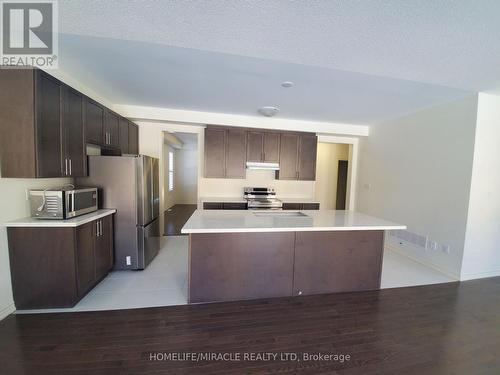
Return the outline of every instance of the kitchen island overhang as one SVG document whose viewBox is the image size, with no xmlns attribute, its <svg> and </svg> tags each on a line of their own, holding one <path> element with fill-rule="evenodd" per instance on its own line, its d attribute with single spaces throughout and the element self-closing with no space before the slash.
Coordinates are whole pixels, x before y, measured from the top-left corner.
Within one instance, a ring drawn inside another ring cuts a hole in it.
<svg viewBox="0 0 500 375">
<path fill-rule="evenodd" d="M 197 210 L 183 227 L 182 233 L 189 234 L 189 271 L 188 302 L 195 303 L 263 298 L 379 289 L 383 258 L 384 234 L 385 230 L 405 230 L 406 226 L 352 211 L 341 211 L 329 210 L 290 212 Z"/>
</svg>

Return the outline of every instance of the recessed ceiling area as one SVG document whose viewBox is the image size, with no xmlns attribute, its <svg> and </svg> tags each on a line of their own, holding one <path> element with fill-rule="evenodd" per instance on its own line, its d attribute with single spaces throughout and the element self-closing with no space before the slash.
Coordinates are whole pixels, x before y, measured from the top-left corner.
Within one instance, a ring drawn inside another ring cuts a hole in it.
<svg viewBox="0 0 500 375">
<path fill-rule="evenodd" d="M 412 112 L 418 109 L 453 100 L 471 93 L 465 91 L 432 85 L 323 68 L 168 46 L 150 43 L 101 38 L 63 35 L 60 39 L 60 56 L 59 65 L 62 70 L 100 94 L 114 104 L 133 105 L 260 116 L 257 110 L 265 105 L 279 107 L 279 113 L 275 117 L 303 120 L 360 124 L 368 124 Z M 281 83 L 291 78 L 295 85 L 290 88 L 281 87 Z"/>
<path fill-rule="evenodd" d="M 291 2 L 287 0 L 241 2 L 183 1 L 148 1 L 126 2 L 115 0 L 73 0 L 60 3 L 60 68 L 116 104 L 128 104 L 251 115 L 257 115 L 257 109 L 264 106 L 280 107 L 277 117 L 332 122 L 371 124 L 481 91 L 500 93 L 500 2 L 492 0 L 478 2 L 462 1 L 404 2 L 397 0 L 367 2 L 340 1 Z M 291 80 L 295 86 L 286 89 L 280 85 Z"/>
</svg>

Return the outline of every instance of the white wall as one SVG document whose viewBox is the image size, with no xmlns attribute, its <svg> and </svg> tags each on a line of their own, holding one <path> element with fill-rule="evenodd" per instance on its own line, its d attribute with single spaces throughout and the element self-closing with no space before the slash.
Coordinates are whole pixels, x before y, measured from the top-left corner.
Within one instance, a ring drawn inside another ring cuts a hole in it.
<svg viewBox="0 0 500 375">
<path fill-rule="evenodd" d="M 372 126 L 370 130 L 370 136 L 361 141 L 358 183 L 357 210 L 407 225 L 409 231 L 428 236 L 439 243 L 450 245 L 450 254 L 440 251 L 427 251 L 420 249 L 400 246 L 398 250 L 419 261 L 434 267 L 458 279 L 460 274 L 464 245 L 472 167 L 477 106 L 477 96 L 472 96 L 451 103 L 420 111 L 410 115 Z"/>
<path fill-rule="evenodd" d="M 325 143 L 319 141 L 317 152 L 316 177 L 315 188 L 315 199 L 319 201 L 321 209 L 336 209 L 337 186 L 338 174 L 338 164 L 339 160 L 348 160 L 349 156 L 349 145 L 345 144 Z"/>
<path fill-rule="evenodd" d="M 4 223 L 8 221 L 24 217 L 30 216 L 29 202 L 26 199 L 26 189 L 54 187 L 58 187 L 71 182 L 71 179 L 22 179 L 0 178 L 0 197 L 2 197 L 0 213 L 0 223 Z M 3 319 L 5 316 L 14 311 L 10 273 L 8 249 L 7 232 L 6 228 L 2 225 L 0 231 L 0 319 Z"/>
<path fill-rule="evenodd" d="M 198 199 L 197 196 L 198 191 L 197 187 L 198 181 L 198 154 L 197 145 L 193 145 L 193 148 L 189 149 L 184 149 L 184 148 L 175 150 L 174 164 L 175 164 L 174 172 L 175 176 L 174 182 L 175 182 L 174 190 L 176 191 L 176 204 L 197 204 Z"/>
<path fill-rule="evenodd" d="M 461 273 L 461 279 L 464 280 L 483 277 L 500 276 L 500 97 L 481 93 L 479 96 L 472 178 L 468 214 L 464 253 Z"/>
</svg>

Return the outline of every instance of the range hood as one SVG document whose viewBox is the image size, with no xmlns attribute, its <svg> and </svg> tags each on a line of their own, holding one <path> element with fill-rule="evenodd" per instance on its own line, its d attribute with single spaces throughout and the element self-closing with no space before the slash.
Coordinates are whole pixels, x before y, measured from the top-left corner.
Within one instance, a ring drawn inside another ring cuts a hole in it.
<svg viewBox="0 0 500 375">
<path fill-rule="evenodd" d="M 247 162 L 246 164 L 246 168 L 250 170 L 275 170 L 275 171 L 280 169 L 279 164 L 280 163 L 260 162 Z"/>
</svg>

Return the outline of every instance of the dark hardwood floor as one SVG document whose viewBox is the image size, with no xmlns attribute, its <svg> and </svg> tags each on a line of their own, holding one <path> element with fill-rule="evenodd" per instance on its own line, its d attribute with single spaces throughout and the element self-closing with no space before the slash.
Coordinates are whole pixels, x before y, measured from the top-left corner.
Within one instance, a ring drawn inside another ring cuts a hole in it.
<svg viewBox="0 0 500 375">
<path fill-rule="evenodd" d="M 165 214 L 164 226 L 165 224 L 165 235 L 170 236 L 177 235 L 181 235 L 181 230 L 184 225 L 189 218 L 197 208 L 197 204 L 176 204 L 165 211 L 164 216 Z"/>
<path fill-rule="evenodd" d="M 376 291 L 184 306 L 101 312 L 13 315 L 0 322 L 0 374 L 242 374 L 275 372 L 284 373 L 387 374 L 500 374 L 500 277 L 466 282 Z M 239 353 L 249 352 L 296 353 L 300 359 L 303 353 L 329 353 L 350 355 L 349 361 L 237 361 L 233 362 L 211 361 L 150 361 L 152 353 Z"/>
</svg>

